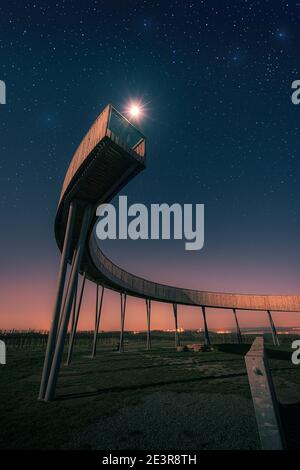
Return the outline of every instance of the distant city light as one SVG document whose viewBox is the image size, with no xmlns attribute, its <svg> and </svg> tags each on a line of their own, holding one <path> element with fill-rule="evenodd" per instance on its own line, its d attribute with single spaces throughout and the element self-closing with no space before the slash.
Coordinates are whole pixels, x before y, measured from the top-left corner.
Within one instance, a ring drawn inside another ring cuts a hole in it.
<svg viewBox="0 0 300 470">
<path fill-rule="evenodd" d="M 163 332 L 174 333 L 176 330 L 174 329 L 166 329 L 162 330 Z M 185 331 L 182 327 L 181 328 L 177 328 L 177 331 L 179 333 L 184 333 Z"/>
</svg>

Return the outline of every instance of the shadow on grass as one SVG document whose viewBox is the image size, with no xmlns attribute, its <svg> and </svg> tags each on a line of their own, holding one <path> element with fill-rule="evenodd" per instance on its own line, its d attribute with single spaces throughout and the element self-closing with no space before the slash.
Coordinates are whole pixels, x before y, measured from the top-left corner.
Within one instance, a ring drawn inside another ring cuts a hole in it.
<svg viewBox="0 0 300 470">
<path fill-rule="evenodd" d="M 155 369 L 162 368 L 162 367 L 169 368 L 180 367 L 183 365 L 177 362 L 175 363 L 169 362 L 163 365 L 161 362 L 158 364 L 154 364 L 145 365 L 147 364 L 142 364 L 138 366 L 130 367 L 122 367 L 116 368 L 112 367 L 108 369 L 101 369 L 101 374 L 106 374 L 119 372 L 132 371 Z M 229 362 L 240 362 L 243 358 L 210 359 L 210 353 L 192 353 L 187 357 L 194 359 L 193 365 L 199 365 L 208 366 L 212 364 L 221 364 Z M 79 371 L 73 371 L 64 363 L 61 373 L 63 377 L 75 377 L 85 375 L 89 375 L 92 373 L 89 371 L 85 372 Z M 175 352 L 174 356 L 165 356 L 163 360 L 173 360 L 175 355 L 178 360 L 181 359 L 186 359 L 187 355 L 186 353 L 182 353 L 182 354 Z M 86 367 L 86 362 L 78 362 L 72 361 L 72 366 L 77 365 Z M 160 360 L 159 356 L 156 360 Z"/>
<path fill-rule="evenodd" d="M 267 357 L 271 359 L 275 359 L 282 360 L 291 361 L 291 352 L 285 350 L 275 349 L 268 349 L 267 347 Z"/>
<path fill-rule="evenodd" d="M 216 349 L 219 351 L 231 354 L 235 354 L 243 356 L 245 356 L 249 350 L 251 346 L 252 345 L 246 344 L 224 343 L 226 344 L 220 344 L 216 345 Z"/>
<path fill-rule="evenodd" d="M 147 365 L 149 366 L 144 365 L 137 367 L 129 367 L 115 368 L 105 369 L 101 370 L 101 374 L 115 373 L 120 372 L 131 371 L 144 370 L 160 368 L 165 367 L 170 367 L 173 365 L 171 364 L 159 364 L 157 365 Z M 62 370 L 62 376 L 69 377 L 73 377 L 85 375 L 91 375 L 90 371 L 83 373 L 81 371 L 77 372 L 69 372 L 66 368 Z M 65 373 L 63 372 L 68 372 L 68 373 L 63 374 Z"/>
<path fill-rule="evenodd" d="M 216 349 L 222 352 L 240 355 L 245 356 L 250 349 L 251 345 L 247 344 L 229 344 L 220 344 L 216 346 Z M 291 361 L 291 352 L 286 350 L 278 349 L 271 347 L 266 346 L 266 351 L 267 357 L 270 359 L 287 360 Z"/>
<path fill-rule="evenodd" d="M 287 448 L 290 449 L 300 449 L 300 402 L 298 403 L 284 405 L 280 404 L 279 407 L 282 424 L 286 440 Z"/>
<path fill-rule="evenodd" d="M 246 373 L 231 373 L 233 374 L 228 374 L 212 376 L 206 376 L 181 380 L 163 381 L 144 384 L 133 385 L 122 387 L 112 387 L 108 388 L 100 389 L 90 392 L 83 392 L 73 393 L 65 395 L 61 395 L 57 396 L 56 400 L 65 400 L 81 398 L 85 398 L 97 396 L 102 394 L 111 393 L 118 393 L 126 391 L 135 390 L 139 390 L 160 387 L 168 385 L 192 383 L 204 381 L 229 379 L 246 376 Z"/>
</svg>

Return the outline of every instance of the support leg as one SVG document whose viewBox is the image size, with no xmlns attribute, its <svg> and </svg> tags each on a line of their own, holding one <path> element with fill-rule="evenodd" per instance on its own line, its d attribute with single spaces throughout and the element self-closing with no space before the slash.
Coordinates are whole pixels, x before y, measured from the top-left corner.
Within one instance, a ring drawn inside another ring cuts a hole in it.
<svg viewBox="0 0 300 470">
<path fill-rule="evenodd" d="M 267 311 L 271 328 L 272 333 L 273 343 L 275 346 L 279 346 L 280 344 L 276 329 L 272 316 L 270 311 L 269 310 Z"/>
<path fill-rule="evenodd" d="M 52 364 L 45 396 L 45 401 L 52 401 L 55 397 L 55 391 L 64 348 L 64 344 L 66 335 L 73 301 L 75 284 L 84 250 L 86 238 L 91 218 L 91 209 L 89 205 L 86 209 L 83 217 L 81 229 L 77 246 L 74 267 L 71 275 L 69 292 L 64 311 L 63 312 L 63 317 L 61 327 L 59 332 L 56 346 L 53 358 Z"/>
<path fill-rule="evenodd" d="M 68 295 L 70 283 L 71 275 L 73 270 L 74 264 L 75 255 L 75 251 L 74 251 L 69 273 L 68 278 L 66 285 L 62 302 L 61 312 L 63 312 L 65 307 L 66 301 Z M 57 331 L 57 337 L 61 326 L 62 319 L 62 315 L 60 315 L 58 328 Z"/>
<path fill-rule="evenodd" d="M 84 273 L 81 288 L 78 305 L 77 308 L 75 319 L 74 326 L 71 332 L 71 336 L 69 345 L 68 354 L 66 365 L 68 365 L 71 363 L 73 351 L 74 344 L 78 323 L 81 306 L 83 295 L 86 278 L 86 273 Z"/>
<path fill-rule="evenodd" d="M 98 299 L 99 295 L 98 294 L 99 286 L 97 283 L 97 289 L 96 308 L 96 317 L 94 335 L 92 353 L 92 357 L 94 357 L 96 356 L 96 352 L 98 335 L 100 320 L 102 308 L 104 292 L 104 288 L 102 285 L 102 290 L 101 294 L 100 305 L 98 309 Z"/>
<path fill-rule="evenodd" d="M 120 294 L 121 298 L 121 328 L 120 335 L 119 352 L 124 352 L 124 328 L 125 318 L 126 300 L 126 293 L 122 293 Z"/>
<path fill-rule="evenodd" d="M 98 313 L 99 294 L 99 285 L 100 284 L 96 283 L 96 298 L 95 315 L 95 321 L 94 332 L 96 329 Z"/>
<path fill-rule="evenodd" d="M 151 331 L 150 327 L 151 321 L 151 300 L 146 298 L 147 319 L 147 350 L 150 350 L 151 348 Z"/>
<path fill-rule="evenodd" d="M 237 309 L 233 308 L 233 312 L 235 320 L 236 325 L 236 329 L 238 342 L 240 344 L 244 343 L 243 342 L 242 336 L 240 328 L 238 321 L 236 310 Z"/>
<path fill-rule="evenodd" d="M 174 319 L 175 325 L 175 349 L 178 346 L 180 346 L 180 338 L 178 330 L 178 326 L 177 311 L 177 304 L 174 303 L 173 306 Z"/>
<path fill-rule="evenodd" d="M 71 241 L 71 237 L 74 225 L 76 210 L 76 203 L 72 202 L 70 205 L 67 224 L 65 233 L 63 249 L 62 251 L 57 286 L 57 293 L 52 322 L 48 337 L 47 347 L 45 357 L 39 393 L 39 399 L 43 400 L 48 382 L 55 346 L 57 336 L 57 332 L 60 318 L 62 301 L 66 275 L 67 266 L 67 262 L 69 254 Z"/>
<path fill-rule="evenodd" d="M 211 347 L 210 336 L 209 338 L 209 333 L 207 325 L 206 314 L 205 306 L 202 306 L 202 312 L 204 324 L 205 343 L 206 346 Z"/>
<path fill-rule="evenodd" d="M 70 334 L 70 338 L 71 338 L 72 330 L 73 332 L 75 322 L 76 314 L 77 295 L 78 287 L 78 276 L 77 276 L 75 284 L 74 300 L 73 303 L 72 317 L 71 322 Z M 69 339 L 69 343 L 70 345 L 70 341 Z"/>
</svg>

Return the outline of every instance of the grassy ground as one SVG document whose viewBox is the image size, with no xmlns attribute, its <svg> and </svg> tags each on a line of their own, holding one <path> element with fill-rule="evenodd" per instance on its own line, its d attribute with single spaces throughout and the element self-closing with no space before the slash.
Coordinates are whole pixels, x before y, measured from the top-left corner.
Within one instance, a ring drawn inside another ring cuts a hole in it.
<svg viewBox="0 0 300 470">
<path fill-rule="evenodd" d="M 142 448 L 143 443 L 161 449 L 172 449 L 177 441 L 180 450 L 192 448 L 256 448 L 258 444 L 255 421 L 243 356 L 249 347 L 230 344 L 220 344 L 214 352 L 204 353 L 175 352 L 172 341 L 167 341 L 155 343 L 152 352 L 145 351 L 140 343 L 129 343 L 124 354 L 112 351 L 109 345 L 100 346 L 96 359 L 89 358 L 90 350 L 85 347 L 76 348 L 72 365 L 61 369 L 56 401 L 50 404 L 37 401 L 44 350 L 34 350 L 8 349 L 7 365 L 1 367 L 0 380 L 0 449 L 104 448 Z M 280 351 L 269 348 L 270 363 L 278 397 L 283 404 L 282 412 L 291 447 L 300 447 L 298 419 L 300 396 L 300 370 L 290 362 L 291 351 L 283 346 Z"/>
</svg>

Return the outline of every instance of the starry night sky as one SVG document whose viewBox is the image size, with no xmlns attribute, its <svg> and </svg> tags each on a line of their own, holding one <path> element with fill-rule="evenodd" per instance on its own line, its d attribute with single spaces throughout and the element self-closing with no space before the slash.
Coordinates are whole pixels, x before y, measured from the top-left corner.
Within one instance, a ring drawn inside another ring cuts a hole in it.
<svg viewBox="0 0 300 470">
<path fill-rule="evenodd" d="M 296 1 L 127 1 L 11 1 L 0 5 L 0 77 L 7 85 L 7 104 L 0 107 L 1 195 L 1 310 L 3 327 L 47 327 L 50 319 L 59 255 L 54 238 L 53 223 L 63 178 L 74 151 L 90 125 L 106 104 L 111 102 L 122 112 L 130 99 L 142 99 L 148 111 L 139 126 L 147 137 L 148 168 L 123 190 L 131 203 L 205 203 L 205 248 L 199 252 L 186 252 L 182 242 L 128 241 L 106 243 L 106 252 L 121 265 L 136 273 L 158 281 L 200 289 L 262 293 L 300 293 L 299 243 L 300 221 L 300 182 L 299 139 L 300 107 L 291 103 L 291 82 L 300 78 L 300 3 Z M 107 296 L 106 308 L 112 312 L 102 327 L 113 328 L 118 324 L 118 299 Z M 88 327 L 93 314 L 92 285 L 89 292 L 81 327 Z M 127 326 L 139 327 L 137 300 L 134 315 Z M 166 326 L 161 319 L 164 305 L 157 314 L 157 326 Z M 190 313 L 190 326 L 197 326 Z"/>
</svg>

